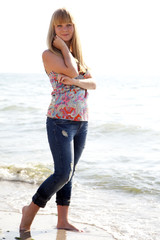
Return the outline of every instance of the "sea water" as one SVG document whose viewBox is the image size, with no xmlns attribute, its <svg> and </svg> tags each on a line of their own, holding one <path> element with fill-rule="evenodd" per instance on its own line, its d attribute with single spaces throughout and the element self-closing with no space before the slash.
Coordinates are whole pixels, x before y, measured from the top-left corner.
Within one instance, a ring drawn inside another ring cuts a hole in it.
<svg viewBox="0 0 160 240">
<path fill-rule="evenodd" d="M 89 129 L 86 147 L 77 168 L 74 179 L 73 192 L 71 208 L 73 209 L 70 216 L 73 221 L 96 227 L 111 234 L 115 239 L 122 240 L 134 239 L 137 240 L 159 240 L 160 236 L 160 118 L 159 110 L 160 100 L 160 82 L 158 77 L 128 77 L 96 75 L 97 89 L 89 91 Z M 0 177 L 1 181 L 5 180 L 10 183 L 9 187 L 3 189 L 0 200 L 1 204 L 1 210 L 9 207 L 10 211 L 20 211 L 20 207 L 27 203 L 23 200 L 30 202 L 32 196 L 40 183 L 53 172 L 53 163 L 47 140 L 46 129 L 46 117 L 47 109 L 51 99 L 51 88 L 48 77 L 44 74 L 8 74 L 0 74 Z M 43 214 L 56 214 L 54 197 L 43 211 L 42 209 Z M 13 193 L 12 185 L 16 182 L 19 183 L 19 188 Z"/>
</svg>

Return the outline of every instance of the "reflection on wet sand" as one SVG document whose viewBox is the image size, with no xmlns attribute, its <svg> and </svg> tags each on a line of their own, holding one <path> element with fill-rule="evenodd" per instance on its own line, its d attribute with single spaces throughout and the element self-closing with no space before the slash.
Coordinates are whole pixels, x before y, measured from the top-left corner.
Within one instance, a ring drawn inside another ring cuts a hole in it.
<svg viewBox="0 0 160 240">
<path fill-rule="evenodd" d="M 20 232 L 20 239 L 23 240 L 32 240 L 31 237 L 31 232 L 30 231 L 22 230 Z M 17 239 L 18 239 L 18 238 L 17 237 Z"/>
<path fill-rule="evenodd" d="M 66 237 L 67 235 L 66 230 L 57 230 L 57 235 L 56 240 L 66 240 L 67 238 Z"/>
<path fill-rule="evenodd" d="M 31 236 L 31 232 L 29 231 L 21 230 L 20 233 L 20 238 L 16 238 L 16 239 L 27 240 L 33 240 Z M 54 240 L 66 240 L 67 234 L 66 235 L 66 230 L 57 230 L 57 232 L 56 239 Z"/>
</svg>

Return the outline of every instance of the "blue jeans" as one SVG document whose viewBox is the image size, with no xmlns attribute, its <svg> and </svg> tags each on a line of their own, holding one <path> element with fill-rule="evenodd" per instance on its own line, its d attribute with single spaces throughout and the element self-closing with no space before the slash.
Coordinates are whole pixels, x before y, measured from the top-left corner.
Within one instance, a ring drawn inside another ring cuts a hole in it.
<svg viewBox="0 0 160 240">
<path fill-rule="evenodd" d="M 79 160 L 85 145 L 86 137 L 87 136 L 88 122 L 86 121 L 74 121 L 68 120 L 47 118 L 47 129 L 48 139 L 54 163 L 54 173 L 45 180 L 40 186 L 35 194 L 32 199 L 34 203 L 40 207 L 45 207 L 46 204 L 56 192 L 56 201 L 57 205 L 62 205 L 68 206 L 70 203 L 72 184 L 72 179 L 75 169 L 75 167 Z"/>
</svg>

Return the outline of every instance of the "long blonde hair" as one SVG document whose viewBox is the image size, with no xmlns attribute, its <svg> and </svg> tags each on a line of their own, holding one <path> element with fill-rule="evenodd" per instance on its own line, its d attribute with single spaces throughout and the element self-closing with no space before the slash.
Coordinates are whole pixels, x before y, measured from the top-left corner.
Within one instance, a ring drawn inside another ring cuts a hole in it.
<svg viewBox="0 0 160 240">
<path fill-rule="evenodd" d="M 64 23 L 71 23 L 74 25 L 74 29 L 73 36 L 71 40 L 70 46 L 70 50 L 77 62 L 79 72 L 86 72 L 87 68 L 87 67 L 85 64 L 83 59 L 81 46 L 80 41 L 74 19 L 70 12 L 68 11 L 64 8 L 60 8 L 54 12 L 51 18 L 47 38 L 47 43 L 49 50 L 56 54 L 61 55 L 62 55 L 61 51 L 53 46 L 53 40 L 56 34 L 55 31 L 55 25 L 61 24 Z"/>
</svg>

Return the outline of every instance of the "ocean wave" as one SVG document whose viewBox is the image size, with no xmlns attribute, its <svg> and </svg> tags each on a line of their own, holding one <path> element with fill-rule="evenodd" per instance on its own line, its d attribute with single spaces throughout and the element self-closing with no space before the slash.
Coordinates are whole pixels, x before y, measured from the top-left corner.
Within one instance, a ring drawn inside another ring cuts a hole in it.
<svg viewBox="0 0 160 240">
<path fill-rule="evenodd" d="M 160 195 L 160 181 L 159 183 L 153 175 L 152 180 L 150 176 L 138 176 L 138 173 L 131 174 L 129 170 L 127 174 L 126 172 L 126 175 L 122 175 L 113 173 L 113 175 L 98 174 L 90 175 L 84 177 L 84 181 L 86 181 L 88 185 L 93 186 L 100 189 L 119 191 L 124 193 L 135 194 L 139 194 Z"/>
<path fill-rule="evenodd" d="M 0 110 L 1 111 L 15 111 L 22 112 L 23 110 L 23 112 L 27 111 L 28 112 L 37 110 L 37 108 L 33 107 L 24 106 L 14 105 L 10 105 L 8 106 L 2 107 Z"/>
<path fill-rule="evenodd" d="M 159 134 L 159 132 L 154 132 L 156 131 L 150 128 L 143 128 L 140 126 L 134 125 L 130 125 L 118 123 L 93 123 L 93 121 L 90 125 L 90 134 L 95 135 L 103 135 L 113 133 L 111 134 L 116 133 L 133 134 L 147 134 L 145 133 L 152 134 Z"/>
<path fill-rule="evenodd" d="M 12 165 L 4 166 L 0 166 L 0 180 L 16 181 L 29 183 L 34 184 L 39 184 L 45 180 L 48 176 L 52 174 L 51 166 L 47 166 L 42 164 L 37 164 L 37 165 L 19 166 Z"/>
<path fill-rule="evenodd" d="M 108 191 L 108 190 L 117 191 L 130 194 L 143 194 L 156 195 L 160 195 L 160 181 L 159 183 L 153 175 L 152 179 L 151 176 L 145 176 L 141 175 L 140 177 L 138 173 L 131 174 L 128 170 L 128 174 L 121 175 L 118 173 L 106 174 L 99 173 L 93 174 L 89 172 L 84 169 L 78 173 L 79 179 L 78 177 L 78 182 L 85 185 L 95 189 L 102 189 Z M 34 165 L 29 164 L 25 166 L 18 166 L 12 165 L 4 166 L 0 165 L 0 180 L 15 181 L 28 183 L 33 184 L 40 184 L 49 176 L 53 173 L 53 166 L 51 165 L 36 164 Z"/>
</svg>

